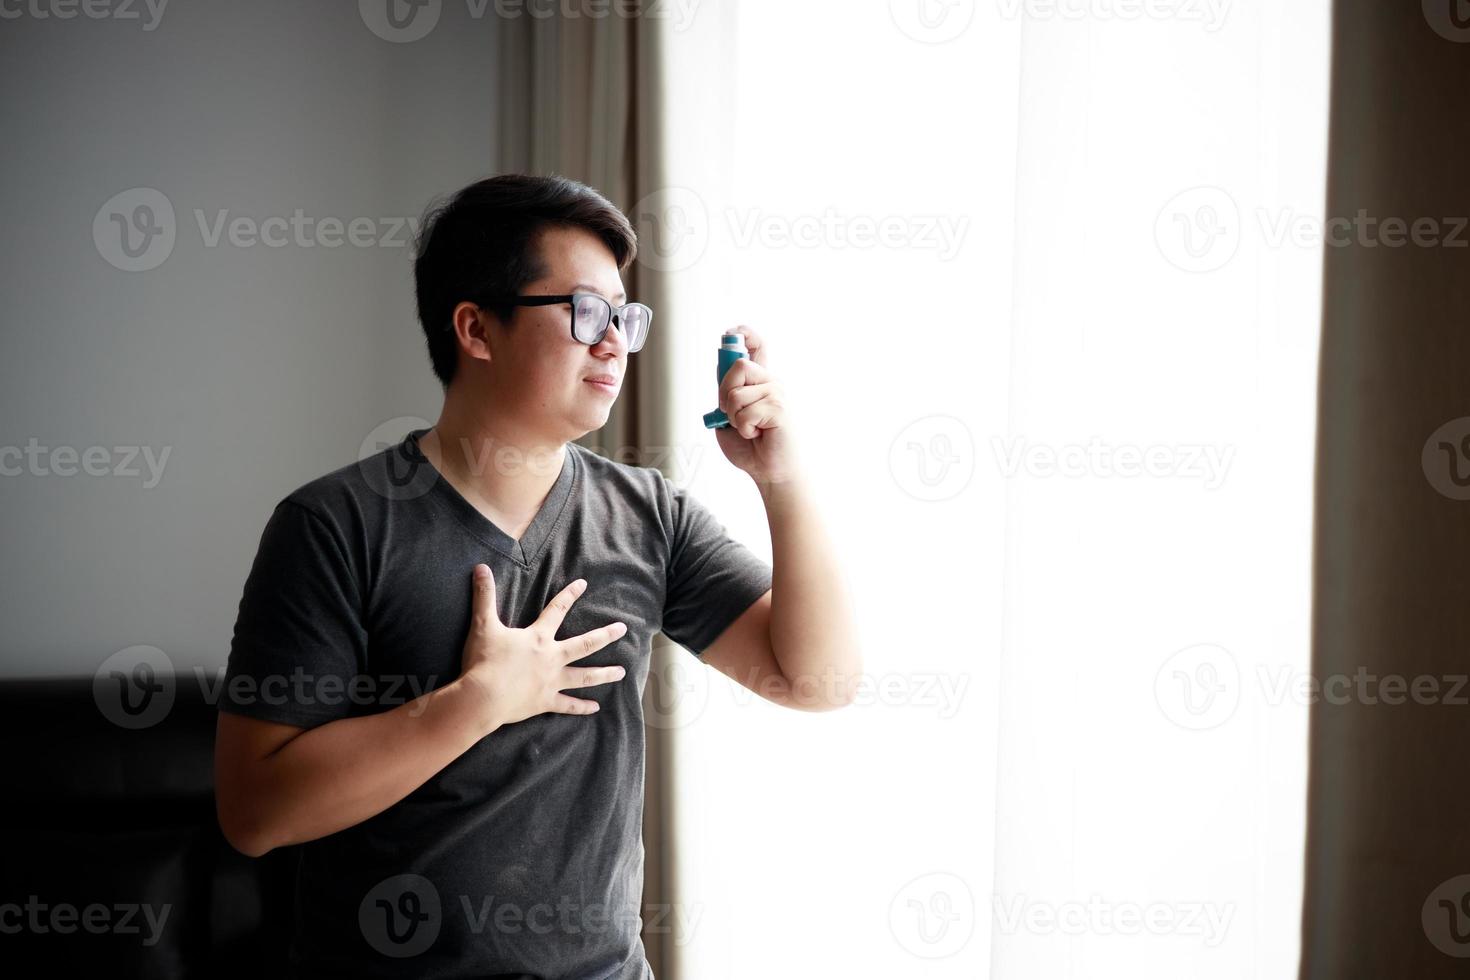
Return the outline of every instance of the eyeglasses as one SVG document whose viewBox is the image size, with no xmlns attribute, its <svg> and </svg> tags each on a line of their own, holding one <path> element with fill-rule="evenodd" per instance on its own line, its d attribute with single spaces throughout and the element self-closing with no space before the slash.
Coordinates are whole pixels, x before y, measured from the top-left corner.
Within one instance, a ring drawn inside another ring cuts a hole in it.
<svg viewBox="0 0 1470 980">
<path fill-rule="evenodd" d="M 602 342 L 610 323 L 615 323 L 624 334 L 630 353 L 640 350 L 647 339 L 653 313 L 650 307 L 641 303 L 628 303 L 614 309 L 606 299 L 594 293 L 578 292 L 572 294 L 537 296 L 514 296 L 501 301 L 509 305 L 520 306 L 541 306 L 569 304 L 571 308 L 571 331 L 574 339 L 589 346 Z"/>
</svg>

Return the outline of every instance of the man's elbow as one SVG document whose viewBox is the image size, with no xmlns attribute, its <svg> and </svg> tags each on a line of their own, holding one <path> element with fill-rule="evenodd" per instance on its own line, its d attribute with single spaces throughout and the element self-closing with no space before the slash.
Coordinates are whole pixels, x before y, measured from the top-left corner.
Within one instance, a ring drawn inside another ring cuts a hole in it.
<svg viewBox="0 0 1470 980">
<path fill-rule="evenodd" d="M 782 703 L 791 708 L 809 712 L 831 712 L 851 705 L 856 702 L 861 684 L 861 671 L 854 671 L 842 674 L 829 670 L 816 675 L 798 675 L 794 677 L 786 677 L 786 695 Z"/>
<path fill-rule="evenodd" d="M 237 851 L 250 858 L 258 858 L 272 850 L 274 846 L 257 823 L 234 808 L 226 808 L 216 799 L 217 821 L 223 836 L 227 843 Z"/>
</svg>

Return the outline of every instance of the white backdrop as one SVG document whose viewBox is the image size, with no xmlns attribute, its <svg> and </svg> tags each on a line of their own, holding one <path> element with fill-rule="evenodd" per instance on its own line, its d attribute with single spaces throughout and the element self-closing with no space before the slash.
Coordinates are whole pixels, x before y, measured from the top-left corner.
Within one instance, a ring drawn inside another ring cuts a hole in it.
<svg viewBox="0 0 1470 980">
<path fill-rule="evenodd" d="M 1290 977 L 1296 960 L 1307 707 L 1292 685 L 1305 673 L 1315 340 L 1326 103 L 1326 4 L 1156 4 L 1132 18 L 1124 5 L 870 1 L 844 4 L 707 3 L 670 35 L 670 187 L 639 204 L 645 254 L 676 275 L 662 336 L 676 344 L 687 480 L 738 536 L 769 557 L 758 496 L 697 424 L 712 404 L 714 354 L 721 328 L 747 322 L 768 337 L 857 604 L 869 680 L 857 706 L 826 716 L 775 709 L 698 663 L 678 677 L 679 707 L 655 718 L 676 727 L 677 909 L 667 910 L 681 978 Z"/>
<path fill-rule="evenodd" d="M 1287 978 L 1296 976 L 1302 865 L 1307 704 L 1299 686 L 1308 668 L 1310 508 L 1327 106 L 1328 3 L 1234 3 L 1215 20 L 1186 18 L 1193 5 L 1160 5 L 1179 16 L 1030 19 L 1023 39 L 1011 414 L 1002 455 L 1017 467 L 1009 488 L 992 974 L 995 978 Z"/>
</svg>

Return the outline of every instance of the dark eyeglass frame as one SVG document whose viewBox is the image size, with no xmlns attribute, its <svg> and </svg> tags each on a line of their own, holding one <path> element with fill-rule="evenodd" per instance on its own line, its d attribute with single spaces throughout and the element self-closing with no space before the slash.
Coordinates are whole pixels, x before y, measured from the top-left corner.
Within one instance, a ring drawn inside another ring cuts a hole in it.
<svg viewBox="0 0 1470 980">
<path fill-rule="evenodd" d="M 615 323 L 620 331 L 626 332 L 623 323 L 623 312 L 635 306 L 645 312 L 645 328 L 637 346 L 629 346 L 629 353 L 637 352 L 645 345 L 650 332 L 653 313 L 652 308 L 643 303 L 629 302 L 616 307 L 604 297 L 592 292 L 579 291 L 571 294 L 564 294 L 537 296 L 512 296 L 496 301 L 505 305 L 520 306 L 547 306 L 565 303 L 570 305 L 569 327 L 574 340 L 591 346 L 601 342 L 610 326 Z M 576 324 L 576 313 L 579 301 L 585 298 L 595 300 L 602 304 L 608 311 L 596 338 L 589 342 L 577 337 Z"/>
</svg>

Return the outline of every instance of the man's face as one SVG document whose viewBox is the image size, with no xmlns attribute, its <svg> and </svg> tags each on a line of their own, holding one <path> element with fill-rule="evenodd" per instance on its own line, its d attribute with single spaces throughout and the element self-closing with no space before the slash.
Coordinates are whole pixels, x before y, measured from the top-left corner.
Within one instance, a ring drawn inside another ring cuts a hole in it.
<svg viewBox="0 0 1470 980">
<path fill-rule="evenodd" d="M 557 442 L 575 439 L 604 425 L 623 383 L 628 355 L 627 338 L 616 325 L 610 325 L 602 340 L 590 347 L 572 337 L 570 304 L 515 307 L 511 329 L 490 328 L 489 334 L 492 351 L 488 394 L 494 401 L 497 413 L 505 413 L 540 436 Z M 627 300 L 613 253 L 592 233 L 580 228 L 552 227 L 543 231 L 536 242 L 546 275 L 525 285 L 521 295 L 556 295 L 584 291 L 599 294 L 615 308 Z M 612 387 L 595 384 L 587 379 L 611 375 Z"/>
</svg>

